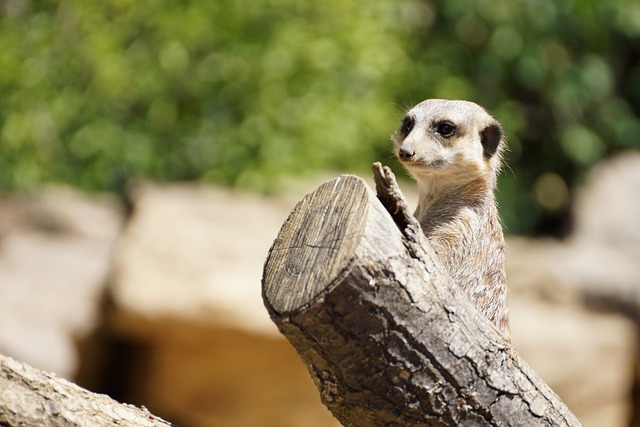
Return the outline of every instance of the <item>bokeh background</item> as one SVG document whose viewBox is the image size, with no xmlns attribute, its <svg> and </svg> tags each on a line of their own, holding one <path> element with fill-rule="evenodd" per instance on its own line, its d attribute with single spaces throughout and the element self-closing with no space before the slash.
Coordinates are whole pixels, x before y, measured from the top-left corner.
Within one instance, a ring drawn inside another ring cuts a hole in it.
<svg viewBox="0 0 640 427">
<path fill-rule="evenodd" d="M 184 425 L 310 425 L 303 409 L 316 403 L 315 391 L 283 393 L 267 401 L 268 413 L 250 422 L 240 416 L 253 398 L 226 392 L 214 382 L 230 369 L 212 372 L 210 364 L 240 363 L 237 374 L 252 372 L 245 386 L 262 400 L 276 381 L 280 388 L 308 378 L 303 370 L 266 378 L 252 357 L 257 342 L 262 353 L 299 363 L 279 335 L 271 330 L 259 301 L 259 275 L 270 243 L 296 201 L 326 178 L 343 171 L 368 176 L 372 161 L 388 163 L 400 177 L 406 176 L 391 155 L 389 138 L 408 107 L 426 98 L 468 99 L 484 106 L 503 124 L 510 148 L 504 173 L 499 178 L 498 199 L 506 233 L 514 237 L 512 247 L 526 255 L 541 252 L 536 264 L 525 256 L 521 264 L 540 270 L 559 254 L 575 259 L 576 235 L 580 230 L 579 191 L 595 180 L 592 167 L 607 159 L 633 155 L 640 146 L 640 3 L 636 0 L 432 0 L 303 2 L 299 0 L 169 1 L 154 0 L 54 1 L 6 0 L 0 4 L 0 187 L 4 192 L 0 223 L 4 261 L 0 261 L 0 292 L 7 305 L 0 330 L 0 351 L 53 370 L 93 388 L 148 407 L 166 417 L 178 417 Z M 530 313 L 514 342 L 538 355 L 546 353 L 527 326 L 553 317 L 546 310 L 573 310 L 605 324 L 584 331 L 587 341 L 600 328 L 604 337 L 620 336 L 619 341 L 594 344 L 599 355 L 585 372 L 625 365 L 616 386 L 621 399 L 593 425 L 624 425 L 634 411 L 631 396 L 636 324 L 613 314 L 595 314 L 584 303 L 583 277 L 567 280 L 551 275 L 514 286 L 556 308 Z M 640 189 L 635 183 L 613 203 L 606 198 L 619 184 L 634 183 L 637 160 L 590 204 L 624 212 L 629 222 L 614 217 L 608 224 L 627 240 L 615 242 L 609 255 L 617 268 L 620 252 L 637 255 L 635 215 Z M 180 391 L 177 382 L 188 377 L 200 384 L 183 406 L 195 400 L 198 410 L 147 401 L 148 389 L 160 390 L 161 373 L 171 370 L 160 362 L 194 369 L 165 377 L 167 390 Z M 51 323 L 69 314 L 69 295 L 83 295 L 70 284 L 86 264 L 95 269 L 87 307 L 54 334 Z M 46 365 L 54 340 L 55 335 L 72 362 Z M 579 401 L 584 394 L 570 387 L 583 372 L 558 380 L 567 389 L 561 397 Z M 631 258 L 620 283 L 636 282 L 638 258 Z M 178 348 L 186 348 L 203 363 L 186 362 L 175 355 Z M 62 306 L 56 310 L 40 297 L 48 291 Z M 554 321 L 590 325 L 592 320 L 559 317 Z M 578 263 L 603 264 L 602 253 Z M 171 283 L 168 264 L 182 262 Z M 167 291 L 165 295 L 149 285 L 166 282 Z M 70 243 L 89 238 L 76 253 Z M 312 403 L 286 400 L 308 395 Z M 591 395 L 581 405 L 597 407 Z M 49 283 L 59 276 L 62 291 Z M 208 350 L 189 348 L 206 341 Z M 47 330 L 29 335 L 39 324 Z M 221 419 L 214 409 L 232 414 Z M 153 372 L 151 359 L 163 367 Z M 147 366 L 141 378 L 133 375 Z M 265 362 L 264 371 L 276 372 Z"/>
<path fill-rule="evenodd" d="M 0 113 L 2 117 L 0 183 L 5 189 L 25 191 L 47 182 L 62 182 L 90 190 L 121 190 L 124 183 L 142 177 L 163 180 L 201 180 L 261 191 L 277 191 L 282 181 L 323 169 L 367 170 L 372 161 L 389 159 L 388 137 L 408 107 L 428 97 L 474 100 L 487 108 L 504 124 L 510 143 L 509 170 L 501 179 L 500 198 L 505 225 L 511 233 L 558 232 L 557 219 L 566 212 L 570 191 L 594 162 L 619 150 L 638 146 L 640 95 L 640 7 L 635 0 L 445 1 L 332 1 L 316 3 L 291 0 L 227 1 L 51 1 L 7 0 L 3 5 L 0 38 Z"/>
</svg>

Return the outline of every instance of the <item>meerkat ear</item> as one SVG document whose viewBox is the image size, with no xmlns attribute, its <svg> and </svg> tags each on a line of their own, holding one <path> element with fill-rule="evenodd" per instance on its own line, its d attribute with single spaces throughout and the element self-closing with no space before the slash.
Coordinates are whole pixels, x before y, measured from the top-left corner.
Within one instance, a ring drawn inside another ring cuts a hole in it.
<svg viewBox="0 0 640 427">
<path fill-rule="evenodd" d="M 503 134 L 502 129 L 499 123 L 495 122 L 491 122 L 480 132 L 481 142 L 483 149 L 483 153 L 485 157 L 489 158 L 493 156 L 496 152 L 501 141 Z"/>
</svg>

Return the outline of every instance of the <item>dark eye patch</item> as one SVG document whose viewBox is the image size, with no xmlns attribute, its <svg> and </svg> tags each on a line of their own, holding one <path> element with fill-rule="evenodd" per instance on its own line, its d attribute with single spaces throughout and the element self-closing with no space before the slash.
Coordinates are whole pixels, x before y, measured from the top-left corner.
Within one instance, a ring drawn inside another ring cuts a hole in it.
<svg viewBox="0 0 640 427">
<path fill-rule="evenodd" d="M 436 133 L 445 138 L 449 138 L 457 133 L 457 126 L 451 122 L 445 121 L 436 123 L 434 127 Z"/>
<path fill-rule="evenodd" d="M 400 132 L 405 136 L 409 134 L 413 128 L 415 124 L 415 120 L 411 117 L 407 116 L 405 116 L 403 120 L 401 125 Z"/>
</svg>

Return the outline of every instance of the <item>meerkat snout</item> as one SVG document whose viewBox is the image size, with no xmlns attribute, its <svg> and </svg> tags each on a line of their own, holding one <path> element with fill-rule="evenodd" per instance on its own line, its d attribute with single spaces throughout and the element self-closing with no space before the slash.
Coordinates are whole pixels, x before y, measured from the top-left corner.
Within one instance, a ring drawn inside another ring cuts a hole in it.
<svg viewBox="0 0 640 427">
<path fill-rule="evenodd" d="M 414 150 L 410 150 L 405 147 L 401 147 L 398 151 L 398 155 L 400 159 L 406 161 L 410 160 L 414 157 L 416 153 Z"/>
</svg>

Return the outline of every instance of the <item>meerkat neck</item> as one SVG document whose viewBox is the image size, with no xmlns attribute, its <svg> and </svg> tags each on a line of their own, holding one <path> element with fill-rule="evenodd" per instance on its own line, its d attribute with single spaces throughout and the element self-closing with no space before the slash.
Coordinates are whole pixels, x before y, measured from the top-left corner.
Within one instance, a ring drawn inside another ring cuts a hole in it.
<svg viewBox="0 0 640 427">
<path fill-rule="evenodd" d="M 471 181 L 463 185 L 459 183 L 450 183 L 433 179 L 426 181 L 418 182 L 419 201 L 415 214 L 427 234 L 432 225 L 436 224 L 440 225 L 461 217 L 460 214 L 463 210 L 470 211 L 479 216 L 484 217 L 495 214 L 495 198 L 492 189 L 486 180 L 480 179 Z"/>
</svg>

